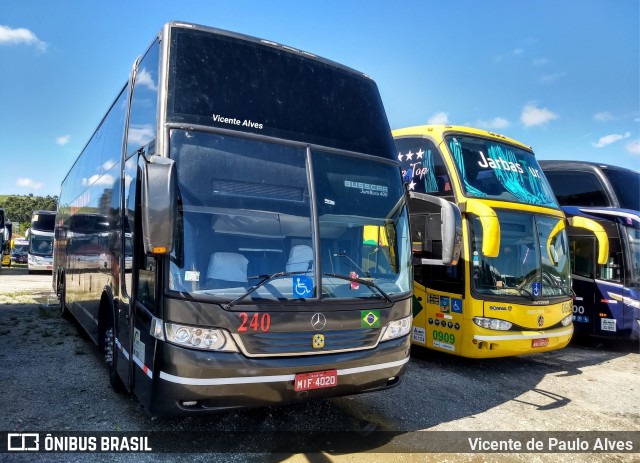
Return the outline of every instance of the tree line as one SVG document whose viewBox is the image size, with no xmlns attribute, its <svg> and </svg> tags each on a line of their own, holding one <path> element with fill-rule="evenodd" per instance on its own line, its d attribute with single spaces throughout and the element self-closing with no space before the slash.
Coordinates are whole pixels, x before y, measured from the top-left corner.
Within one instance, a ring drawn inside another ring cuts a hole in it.
<svg viewBox="0 0 640 463">
<path fill-rule="evenodd" d="M 24 232 L 29 226 L 33 210 L 57 210 L 58 196 L 36 196 L 30 194 L 25 196 L 21 195 L 16 195 L 0 196 L 0 207 L 5 209 L 5 218 L 14 223 L 20 222 L 20 230 L 14 229 L 14 233 L 24 234 Z"/>
</svg>

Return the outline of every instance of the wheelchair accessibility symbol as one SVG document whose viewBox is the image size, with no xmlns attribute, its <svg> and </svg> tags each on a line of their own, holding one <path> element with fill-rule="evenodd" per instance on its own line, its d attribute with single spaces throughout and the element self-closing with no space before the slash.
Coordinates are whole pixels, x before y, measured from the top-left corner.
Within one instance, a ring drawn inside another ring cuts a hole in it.
<svg viewBox="0 0 640 463">
<path fill-rule="evenodd" d="M 296 297 L 301 298 L 307 298 L 312 296 L 313 292 L 313 280 L 311 277 L 303 275 L 297 275 L 293 277 L 293 293 Z"/>
<path fill-rule="evenodd" d="M 542 292 L 542 283 L 538 282 L 537 282 L 531 284 L 532 290 L 532 295 L 537 297 L 540 296 L 541 296 Z"/>
</svg>

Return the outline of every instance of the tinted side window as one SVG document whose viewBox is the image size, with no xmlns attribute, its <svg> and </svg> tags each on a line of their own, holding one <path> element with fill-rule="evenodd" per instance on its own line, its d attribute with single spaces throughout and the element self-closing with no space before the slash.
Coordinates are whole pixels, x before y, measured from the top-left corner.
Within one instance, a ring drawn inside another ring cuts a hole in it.
<svg viewBox="0 0 640 463">
<path fill-rule="evenodd" d="M 595 238 L 587 236 L 577 236 L 569 238 L 570 247 L 571 267 L 573 274 L 587 278 L 594 279 L 595 247 Z"/>
<path fill-rule="evenodd" d="M 126 88 L 123 88 L 118 97 L 103 120 L 90 139 L 63 182 L 62 187 L 60 205 L 69 204 L 75 200 L 91 185 L 111 185 L 114 181 L 114 175 L 120 175 L 116 172 L 108 172 L 121 160 L 125 117 L 126 111 Z M 81 207 L 86 204 L 87 198 L 79 199 L 75 205 Z"/>
<path fill-rule="evenodd" d="M 460 294 L 464 294 L 464 267 L 463 262 L 461 259 L 456 266 L 420 265 L 414 267 L 414 276 L 415 280 L 429 289 Z"/>
<path fill-rule="evenodd" d="M 560 205 L 581 206 L 609 206 L 610 204 L 602 183 L 595 173 L 579 171 L 547 171 L 545 174 L 555 194 Z"/>
<path fill-rule="evenodd" d="M 401 161 L 403 180 L 408 185 L 409 190 L 441 196 L 453 195 L 450 177 L 443 159 L 439 151 L 431 140 L 416 137 L 414 138 L 403 138 L 395 140 L 398 159 Z"/>
<path fill-rule="evenodd" d="M 130 155 L 139 148 L 144 146 L 156 138 L 157 115 L 159 49 L 159 43 L 155 42 L 138 66 L 131 105 L 127 145 L 127 155 Z"/>
</svg>

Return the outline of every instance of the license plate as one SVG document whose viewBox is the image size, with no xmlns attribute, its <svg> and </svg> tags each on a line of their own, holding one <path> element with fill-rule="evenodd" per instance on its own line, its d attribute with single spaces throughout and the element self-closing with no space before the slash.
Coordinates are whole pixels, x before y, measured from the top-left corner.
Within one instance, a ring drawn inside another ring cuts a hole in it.
<svg viewBox="0 0 640 463">
<path fill-rule="evenodd" d="M 301 391 L 324 388 L 332 387 L 336 386 L 338 381 L 337 370 L 326 370 L 328 371 L 323 371 L 299 374 L 295 375 L 294 384 L 295 391 Z"/>
<path fill-rule="evenodd" d="M 549 342 L 549 338 L 541 338 L 537 339 L 533 339 L 532 342 L 532 346 L 533 348 L 540 347 L 544 347 L 548 346 Z"/>
</svg>

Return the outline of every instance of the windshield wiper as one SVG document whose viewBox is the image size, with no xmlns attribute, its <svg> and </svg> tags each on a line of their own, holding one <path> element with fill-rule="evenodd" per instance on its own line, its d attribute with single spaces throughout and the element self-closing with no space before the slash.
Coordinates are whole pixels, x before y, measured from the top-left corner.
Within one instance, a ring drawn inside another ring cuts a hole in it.
<svg viewBox="0 0 640 463">
<path fill-rule="evenodd" d="M 248 277 L 248 279 L 252 279 L 263 278 L 260 282 L 252 287 L 243 294 L 237 298 L 233 300 L 224 306 L 225 309 L 228 310 L 244 299 L 259 288 L 264 285 L 276 278 L 280 277 L 284 277 L 291 276 L 297 274 L 304 274 L 308 272 L 302 271 L 297 271 L 295 272 L 279 272 L 272 274 L 261 275 Z"/>
<path fill-rule="evenodd" d="M 569 297 L 573 297 L 576 295 L 575 294 L 571 288 L 571 293 L 568 292 L 565 287 L 564 287 L 559 284 L 553 279 L 552 275 L 546 274 L 549 278 L 549 279 L 547 283 L 553 288 L 560 289 L 564 295 L 568 296 Z"/>
<path fill-rule="evenodd" d="M 349 281 L 357 282 L 362 284 L 368 287 L 376 289 L 390 304 L 393 304 L 393 301 L 387 293 L 379 287 L 376 283 L 371 280 L 367 280 L 355 277 L 344 275 L 332 273 L 328 273 L 324 272 L 323 275 L 337 278 Z"/>
<path fill-rule="evenodd" d="M 348 259 L 353 265 L 365 275 L 370 278 L 371 277 L 370 273 L 361 268 L 356 262 L 349 257 L 345 251 L 341 251 L 343 252 L 334 253 L 333 256 L 336 257 L 344 257 Z"/>
<path fill-rule="evenodd" d="M 533 302 L 534 298 L 534 297 L 532 293 L 523 286 L 517 286 L 517 289 L 520 295 L 524 294 L 525 295 L 529 297 Z"/>
</svg>

